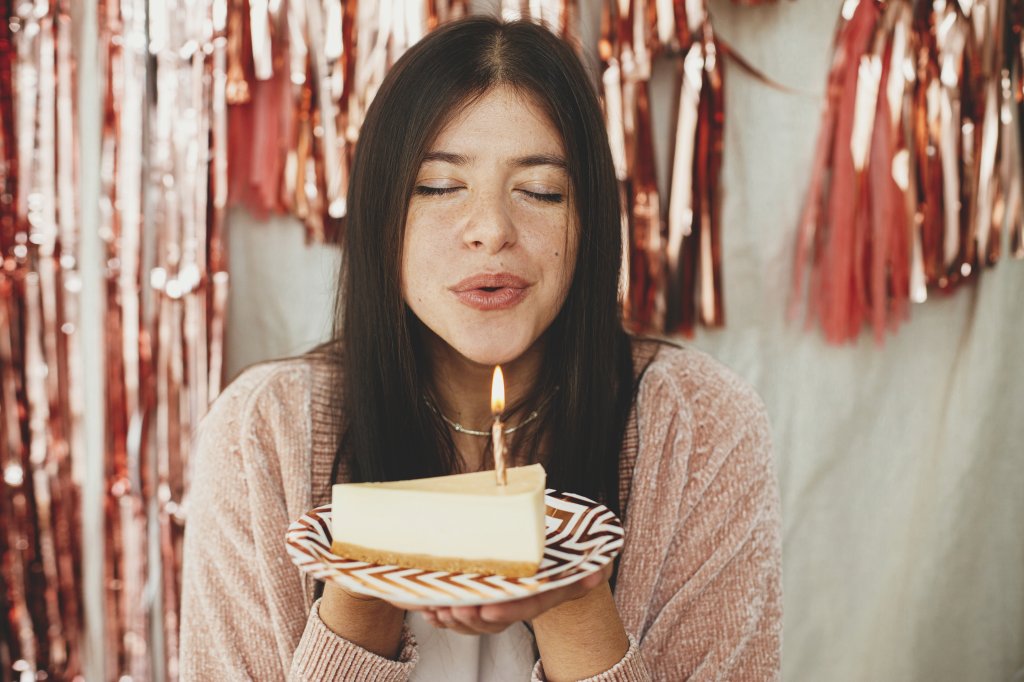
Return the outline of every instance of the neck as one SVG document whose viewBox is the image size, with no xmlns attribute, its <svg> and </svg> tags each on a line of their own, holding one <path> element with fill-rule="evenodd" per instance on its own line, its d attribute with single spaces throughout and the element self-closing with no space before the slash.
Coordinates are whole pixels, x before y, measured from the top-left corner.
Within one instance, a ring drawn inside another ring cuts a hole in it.
<svg viewBox="0 0 1024 682">
<path fill-rule="evenodd" d="M 463 356 L 438 338 L 431 353 L 432 385 L 438 408 L 445 417 L 473 430 L 489 431 L 493 421 L 490 405 L 491 387 L 494 367 L 473 362 Z M 506 406 L 517 405 L 533 387 L 539 373 L 542 347 L 539 343 L 518 358 L 502 365 L 505 385 Z M 515 426 L 511 423 L 505 426 Z"/>
</svg>

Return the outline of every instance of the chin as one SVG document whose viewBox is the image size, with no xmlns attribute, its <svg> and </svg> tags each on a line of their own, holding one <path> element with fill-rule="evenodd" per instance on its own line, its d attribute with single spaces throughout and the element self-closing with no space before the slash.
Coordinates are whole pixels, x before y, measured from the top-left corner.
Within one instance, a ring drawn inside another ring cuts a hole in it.
<svg viewBox="0 0 1024 682">
<path fill-rule="evenodd" d="M 520 357 L 524 351 L 520 352 L 503 350 L 494 350 L 464 351 L 456 349 L 464 357 L 471 362 L 485 366 L 508 365 Z"/>
<path fill-rule="evenodd" d="M 474 341 L 468 341 L 460 343 L 448 343 L 461 355 L 472 362 L 487 366 L 506 365 L 514 361 L 524 354 L 533 345 L 527 340 L 514 339 L 493 339 Z"/>
</svg>

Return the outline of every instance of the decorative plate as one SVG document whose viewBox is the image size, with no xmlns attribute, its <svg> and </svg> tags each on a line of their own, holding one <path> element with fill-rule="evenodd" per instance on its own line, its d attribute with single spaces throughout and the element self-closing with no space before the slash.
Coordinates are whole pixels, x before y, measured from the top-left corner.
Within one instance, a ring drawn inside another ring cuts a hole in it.
<svg viewBox="0 0 1024 682">
<path fill-rule="evenodd" d="M 544 555 L 538 571 L 534 576 L 519 578 L 404 568 L 346 559 L 331 553 L 332 529 L 331 505 L 325 505 L 312 510 L 291 524 L 286 535 L 287 549 L 294 563 L 303 571 L 320 580 L 331 580 L 350 591 L 409 604 L 440 606 L 475 605 L 513 600 L 571 584 L 609 564 L 620 552 L 623 545 L 623 530 L 620 520 L 606 507 L 582 496 L 547 489 L 546 494 L 546 535 Z"/>
</svg>

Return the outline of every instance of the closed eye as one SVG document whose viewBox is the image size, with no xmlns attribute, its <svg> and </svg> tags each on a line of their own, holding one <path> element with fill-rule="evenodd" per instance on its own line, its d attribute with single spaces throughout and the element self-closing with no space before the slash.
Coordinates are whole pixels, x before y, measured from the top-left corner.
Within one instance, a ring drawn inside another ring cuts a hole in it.
<svg viewBox="0 0 1024 682">
<path fill-rule="evenodd" d="M 534 192 L 527 190 L 520 190 L 525 194 L 531 198 L 542 202 L 555 204 L 562 203 L 564 199 L 564 195 L 560 193 L 544 193 Z"/>
<path fill-rule="evenodd" d="M 420 186 L 416 186 L 415 191 L 415 195 L 426 196 L 441 196 L 451 194 L 463 188 L 460 187 L 440 187 Z"/>
</svg>

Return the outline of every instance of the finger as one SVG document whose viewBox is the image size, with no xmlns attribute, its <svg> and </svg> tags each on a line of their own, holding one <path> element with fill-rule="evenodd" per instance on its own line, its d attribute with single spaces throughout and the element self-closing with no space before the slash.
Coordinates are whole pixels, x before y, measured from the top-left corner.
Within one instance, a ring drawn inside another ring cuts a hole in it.
<svg viewBox="0 0 1024 682">
<path fill-rule="evenodd" d="M 588 575 L 573 584 L 534 596 L 498 604 L 484 605 L 480 610 L 480 618 L 486 622 L 513 622 L 521 620 L 531 620 L 538 615 L 564 602 L 583 597 L 593 589 L 607 581 L 611 574 L 611 563 L 601 570 Z"/>
<path fill-rule="evenodd" d="M 480 608 L 475 606 L 468 606 L 466 607 L 455 607 L 451 609 L 452 616 L 455 621 L 465 627 L 480 634 L 496 634 L 502 632 L 511 622 L 486 622 L 480 616 Z"/>
<path fill-rule="evenodd" d="M 569 588 L 560 588 L 553 591 L 517 600 L 496 604 L 482 606 L 480 616 L 484 622 L 506 622 L 527 621 L 557 604 L 565 600 L 564 591 Z"/>
<path fill-rule="evenodd" d="M 453 616 L 450 609 L 437 610 L 435 614 L 440 622 L 442 627 L 453 631 L 460 634 L 473 635 L 481 634 L 473 631 L 457 621 Z"/>
</svg>

